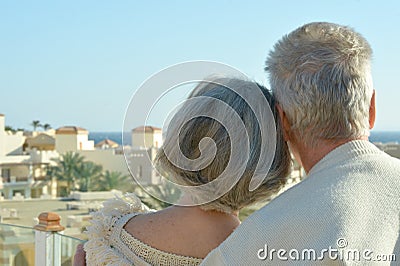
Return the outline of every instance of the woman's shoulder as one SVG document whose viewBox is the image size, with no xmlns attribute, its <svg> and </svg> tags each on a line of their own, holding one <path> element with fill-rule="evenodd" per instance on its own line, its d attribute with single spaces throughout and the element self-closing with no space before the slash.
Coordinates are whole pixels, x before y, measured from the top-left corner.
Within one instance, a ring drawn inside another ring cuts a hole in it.
<svg viewBox="0 0 400 266">
<path fill-rule="evenodd" d="M 147 213 L 133 217 L 128 217 L 121 233 L 121 240 L 137 255 L 141 257 L 152 265 L 199 265 L 207 253 L 200 254 L 196 251 L 205 247 L 192 248 L 194 242 L 194 238 L 198 238 L 197 234 L 189 229 L 190 225 L 182 213 L 176 211 L 177 207 L 171 207 L 157 212 Z"/>
<path fill-rule="evenodd" d="M 201 209 L 194 207 L 181 207 L 173 206 L 163 210 L 152 213 L 147 213 L 143 215 L 137 216 L 133 219 L 129 219 L 124 228 L 130 235 L 154 248 L 165 252 L 193 258 L 204 258 L 210 251 L 221 243 L 234 229 L 237 225 L 220 217 L 214 217 Z"/>
<path fill-rule="evenodd" d="M 199 265 L 203 259 L 162 251 L 162 249 L 155 248 L 130 234 L 125 227 L 129 224 L 133 225 L 146 235 L 160 236 L 161 231 L 155 232 L 139 225 L 145 224 L 154 218 L 160 221 L 165 218 L 164 212 L 155 212 L 146 206 L 134 195 L 126 195 L 123 197 L 106 201 L 102 209 L 92 214 L 91 225 L 87 227 L 86 233 L 89 239 L 84 246 L 86 253 L 86 260 L 88 265 L 181 265 Z M 135 221 L 138 217 L 139 223 L 128 223 L 132 220 Z M 171 237 L 168 241 L 171 242 Z M 156 215 L 149 215 L 152 213 Z"/>
<path fill-rule="evenodd" d="M 90 221 L 91 225 L 87 227 L 86 233 L 89 239 L 100 236 L 107 233 L 103 230 L 111 231 L 109 229 L 114 226 L 116 222 L 124 216 L 150 212 L 153 211 L 144 204 L 141 201 L 135 194 L 131 193 L 127 193 L 121 197 L 117 196 L 104 202 L 103 206 L 100 210 L 91 213 L 92 218 Z"/>
<path fill-rule="evenodd" d="M 111 247 L 114 236 L 122 227 L 130 218 L 140 214 L 153 211 L 140 201 L 140 199 L 133 193 L 131 194 L 126 194 L 122 197 L 118 197 L 108 200 L 103 203 L 103 208 L 95 212 L 91 213 L 92 217 L 90 224 L 86 229 L 85 233 L 87 234 L 88 240 L 84 246 L 86 253 L 86 260 L 89 265 L 131 265 L 132 263 L 120 252 Z"/>
</svg>

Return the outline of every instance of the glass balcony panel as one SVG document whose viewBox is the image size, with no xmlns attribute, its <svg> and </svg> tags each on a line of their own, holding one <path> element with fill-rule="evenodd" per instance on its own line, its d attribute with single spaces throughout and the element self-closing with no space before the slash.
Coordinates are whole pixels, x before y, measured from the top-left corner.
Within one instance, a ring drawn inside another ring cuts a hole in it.
<svg viewBox="0 0 400 266">
<path fill-rule="evenodd" d="M 35 257 L 35 248 L 34 244 L 35 240 L 35 229 L 28 227 L 5 224 L 0 223 L 0 265 L 3 266 L 15 265 L 22 266 L 29 266 L 34 265 Z"/>
</svg>

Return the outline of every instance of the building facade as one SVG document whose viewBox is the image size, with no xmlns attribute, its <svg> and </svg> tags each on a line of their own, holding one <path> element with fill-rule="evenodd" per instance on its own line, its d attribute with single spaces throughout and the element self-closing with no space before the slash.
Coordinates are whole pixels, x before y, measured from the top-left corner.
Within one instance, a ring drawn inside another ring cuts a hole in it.
<svg viewBox="0 0 400 266">
<path fill-rule="evenodd" d="M 21 131 L 15 132 L 5 131 L 5 116 L 0 114 L 0 172 L 1 176 L 0 181 L 0 198 L 11 199 L 21 199 L 35 197 L 56 197 L 55 193 L 56 182 L 47 177 L 47 170 L 53 159 L 58 157 L 58 153 L 47 146 L 44 150 L 40 148 L 40 140 L 44 146 L 52 141 L 50 136 L 37 136 L 32 138 L 34 147 L 28 148 L 29 144 L 26 143 L 27 138 Z"/>
<path fill-rule="evenodd" d="M 75 152 L 83 156 L 86 161 L 91 161 L 102 166 L 104 170 L 120 172 L 124 175 L 132 176 L 143 185 L 155 185 L 160 183 L 161 177 L 152 165 L 158 149 L 162 144 L 162 133 L 160 128 L 148 126 L 132 129 L 132 146 L 119 147 L 117 143 L 105 140 L 94 146 L 94 141 L 88 139 L 89 132 L 84 128 L 73 126 L 64 126 L 50 132 L 18 132 L 14 133 L 5 131 L 5 116 L 0 114 L 0 199 L 54 198 L 60 195 L 63 186 L 67 186 L 66 182 L 58 181 L 53 177 L 48 175 L 48 167 L 56 165 L 56 161 L 64 154 L 68 152 Z"/>
</svg>

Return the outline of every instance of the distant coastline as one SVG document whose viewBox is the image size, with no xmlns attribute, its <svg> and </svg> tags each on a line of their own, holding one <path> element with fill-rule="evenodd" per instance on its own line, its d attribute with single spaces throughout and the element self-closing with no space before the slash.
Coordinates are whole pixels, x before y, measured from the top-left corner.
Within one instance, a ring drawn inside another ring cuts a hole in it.
<svg viewBox="0 0 400 266">
<path fill-rule="evenodd" d="M 373 142 L 379 142 L 383 143 L 394 142 L 400 143 L 400 131 L 373 131 L 371 132 L 370 141 Z M 111 140 L 116 142 L 121 145 L 122 143 L 122 136 L 121 132 L 90 132 L 89 135 L 89 139 L 94 140 L 96 144 L 97 143 L 107 138 Z M 129 132 L 125 134 L 124 139 L 124 145 L 130 145 L 131 143 L 131 137 Z"/>
<path fill-rule="evenodd" d="M 109 139 L 119 144 L 120 146 L 122 143 L 122 132 L 89 132 L 89 137 L 88 135 L 89 140 L 94 140 L 95 144 L 105 139 Z M 131 133 L 129 132 L 124 134 L 124 145 L 131 145 Z"/>
<path fill-rule="evenodd" d="M 379 142 L 384 143 L 395 142 L 400 143 L 400 131 L 371 131 L 371 134 L 369 140 L 372 142 Z"/>
</svg>

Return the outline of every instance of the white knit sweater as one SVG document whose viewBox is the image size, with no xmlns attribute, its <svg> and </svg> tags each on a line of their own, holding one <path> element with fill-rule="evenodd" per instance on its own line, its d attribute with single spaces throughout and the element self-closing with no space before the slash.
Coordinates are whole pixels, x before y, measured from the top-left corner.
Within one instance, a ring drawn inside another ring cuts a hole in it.
<svg viewBox="0 0 400 266">
<path fill-rule="evenodd" d="M 328 154 L 312 168 L 307 178 L 278 197 L 244 221 L 222 244 L 208 255 L 201 265 L 323 265 L 400 265 L 400 160 L 390 157 L 369 142 L 357 140 L 342 145 Z M 377 262 L 385 258 L 382 255 L 396 254 L 396 261 Z M 271 259 L 271 249 L 276 249 Z M 335 259 L 342 254 L 343 260 Z M 278 249 L 284 249 L 279 256 Z M 317 259 L 324 254 L 324 260 Z M 313 249 L 316 253 L 314 260 Z M 360 260 L 356 254 L 360 254 Z"/>
</svg>

